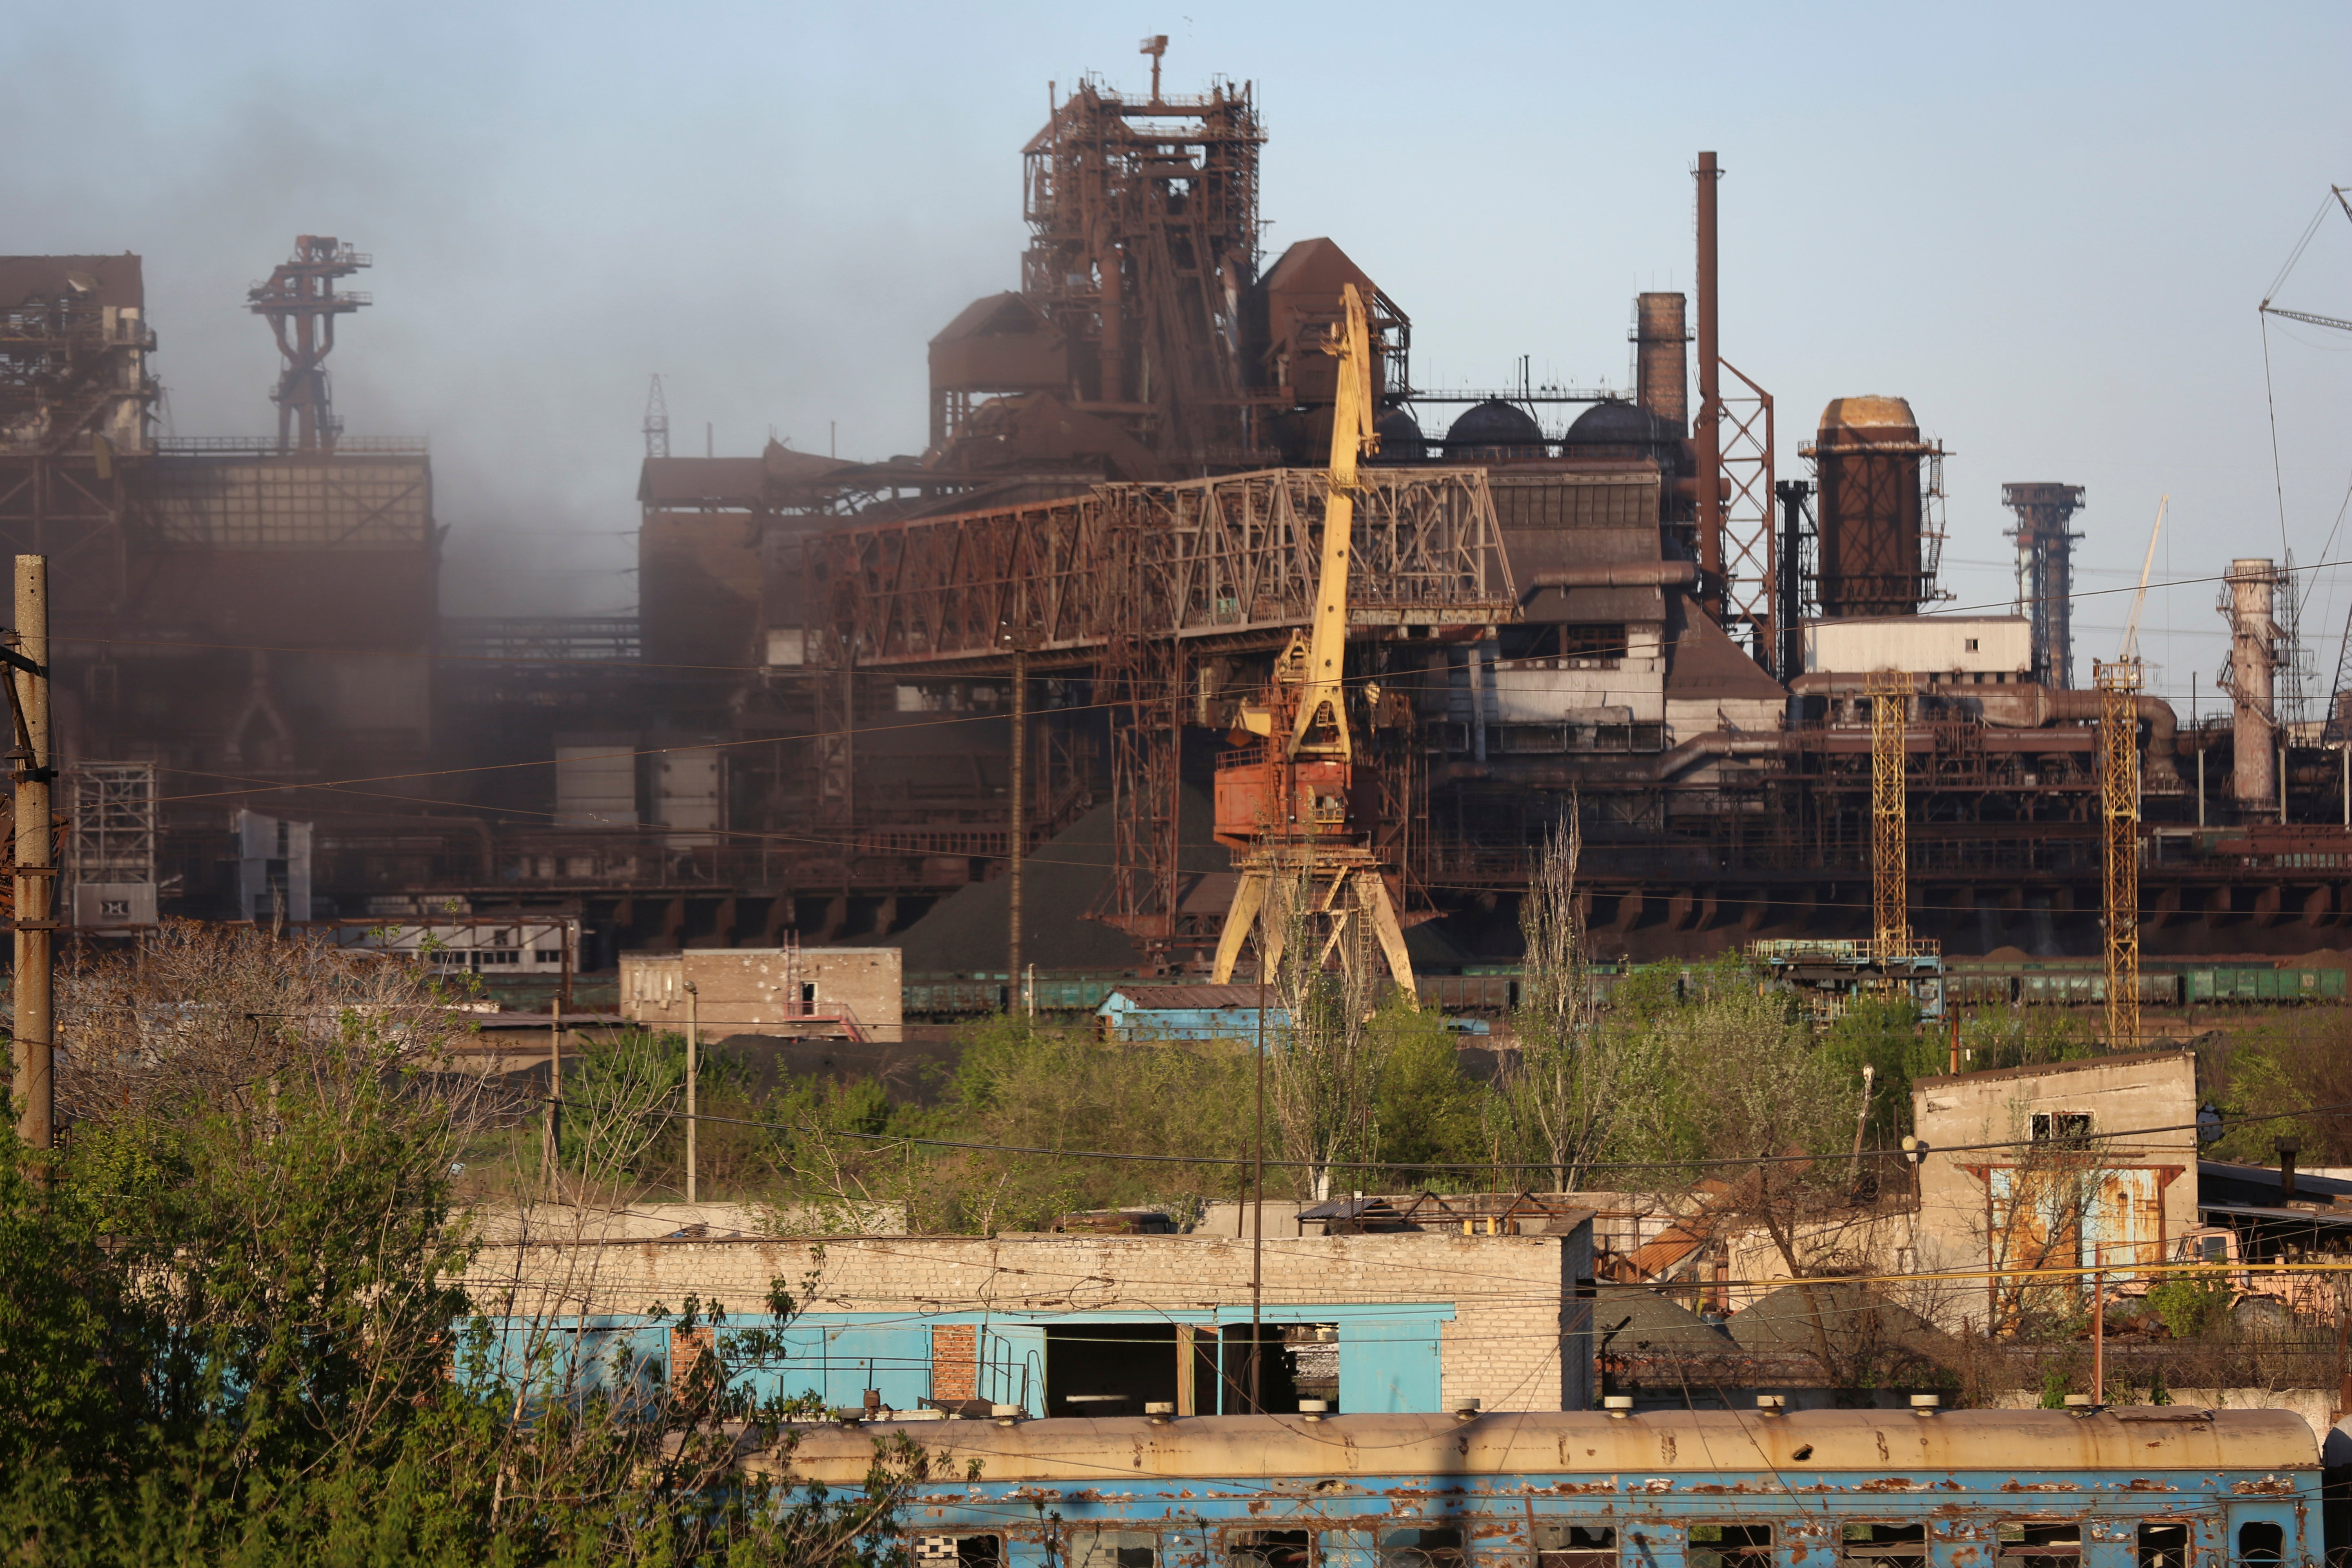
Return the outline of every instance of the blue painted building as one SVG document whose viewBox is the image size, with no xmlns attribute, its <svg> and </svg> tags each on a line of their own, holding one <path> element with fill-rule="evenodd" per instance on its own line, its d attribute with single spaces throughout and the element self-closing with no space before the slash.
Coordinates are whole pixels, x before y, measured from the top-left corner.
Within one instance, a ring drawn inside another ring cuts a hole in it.
<svg viewBox="0 0 2352 1568">
<path fill-rule="evenodd" d="M 1102 1037 L 1128 1041 L 1218 1040 L 1255 1041 L 1259 1037 L 1260 986 L 1254 984 L 1122 984 L 1112 989 L 1096 1012 Z M 1288 1014 L 1276 1000 L 1269 1000 L 1265 1013 L 1265 1037 L 1276 1038 L 1288 1026 Z"/>
</svg>

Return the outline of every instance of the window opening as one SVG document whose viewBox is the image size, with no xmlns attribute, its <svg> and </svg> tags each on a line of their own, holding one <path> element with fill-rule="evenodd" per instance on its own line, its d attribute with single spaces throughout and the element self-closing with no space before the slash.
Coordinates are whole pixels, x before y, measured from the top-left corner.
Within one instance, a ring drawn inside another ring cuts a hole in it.
<svg viewBox="0 0 2352 1568">
<path fill-rule="evenodd" d="M 2137 1526 L 2137 1568 L 2189 1568 L 2189 1528 L 2187 1524 L 2143 1522 Z"/>
<path fill-rule="evenodd" d="M 2082 1561 L 2080 1521 L 2046 1523 L 2005 1523 L 1999 1526 L 2000 1555 L 2004 1568 L 2079 1568 Z"/>
<path fill-rule="evenodd" d="M 1312 1568 L 1315 1559 L 1311 1534 L 1305 1531 L 1256 1531 L 1234 1533 L 1227 1538 L 1225 1554 L 1226 1568 Z"/>
<path fill-rule="evenodd" d="M 1872 1521 L 1855 1521 L 1843 1524 L 1840 1551 L 1841 1561 L 1897 1568 L 1926 1568 L 1927 1550 L 1925 1524 L 1899 1524 Z"/>
<path fill-rule="evenodd" d="M 1377 1568 L 1465 1568 L 1466 1561 L 1461 1530 L 1454 1528 L 1411 1527 L 1380 1532 L 1376 1558 Z"/>
<path fill-rule="evenodd" d="M 1536 1568 L 1615 1568 L 1617 1562 L 1616 1532 L 1612 1528 L 1590 1526 L 1541 1519 L 1536 1522 Z"/>
<path fill-rule="evenodd" d="M 995 1534 L 965 1535 L 924 1535 L 916 1537 L 915 1559 L 919 1563 L 937 1565 L 941 1568 L 950 1564 L 969 1565 L 972 1568 L 997 1568 L 1003 1562 L 1001 1538 Z"/>
<path fill-rule="evenodd" d="M 1687 1559 L 1691 1568 L 1772 1568 L 1772 1527 L 1769 1524 L 1702 1524 L 1690 1527 Z"/>
<path fill-rule="evenodd" d="M 2087 1140 L 2090 1134 L 2092 1119 L 2089 1113 L 2064 1111 L 2035 1112 L 2031 1119 L 2032 1140 L 2037 1142 L 2080 1143 Z"/>
<path fill-rule="evenodd" d="M 2238 1562 L 2252 1568 L 2268 1568 L 2283 1562 L 2284 1541 L 2283 1527 L 2276 1522 L 2258 1521 L 2242 1524 L 2238 1531 Z"/>
<path fill-rule="evenodd" d="M 1068 1568 L 1158 1568 L 1158 1537 L 1155 1533 L 1129 1531 L 1075 1531 L 1067 1556 Z"/>
</svg>

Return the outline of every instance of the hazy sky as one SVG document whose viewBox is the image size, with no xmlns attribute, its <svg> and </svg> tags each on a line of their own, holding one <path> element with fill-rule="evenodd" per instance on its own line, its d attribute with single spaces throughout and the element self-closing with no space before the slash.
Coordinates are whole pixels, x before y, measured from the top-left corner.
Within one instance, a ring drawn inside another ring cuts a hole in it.
<svg viewBox="0 0 2352 1568">
<path fill-rule="evenodd" d="M 1018 148 L 1044 119 L 1050 82 L 1144 83 L 1139 36 L 1168 32 L 1167 87 L 1192 92 L 1218 75 L 1255 81 L 1269 131 L 1263 195 L 1268 253 L 1318 234 L 1333 237 L 1413 316 L 1415 377 L 1424 384 L 1502 383 L 1524 353 L 1539 376 L 1624 382 L 1631 294 L 1690 285 L 1692 157 L 1709 147 L 1722 158 L 1724 353 L 1776 395 L 1783 478 L 1829 397 L 1896 393 L 1952 450 L 1947 580 L 1965 605 L 2010 595 L 2001 481 L 2048 479 L 2088 486 L 2084 587 L 2130 583 L 2161 494 L 2172 500 L 2157 574 L 2188 579 L 2282 547 L 2257 301 L 2333 184 L 2352 184 L 2343 73 L 2352 56 L 2352 7 L 2315 5 L 1648 6 L 950 5 L 102 5 L 16 13 L 0 37 L 0 250 L 142 253 L 173 434 L 245 434 L 271 427 L 275 349 L 243 297 L 303 232 L 334 234 L 373 254 L 373 306 L 345 324 L 333 384 L 352 434 L 428 435 L 450 550 L 445 602 L 455 613 L 613 609 L 633 603 L 634 489 L 647 374 L 666 376 L 677 451 L 753 452 L 772 430 L 801 448 L 876 458 L 922 447 L 926 340 L 971 297 L 1013 285 L 1021 243 Z M 2274 323 L 2269 340 L 2287 538 L 2301 560 L 2352 559 L 2352 528 L 2327 542 L 2352 479 L 2352 334 Z M 2145 644 L 2165 690 L 2210 678 L 2223 650 L 2210 584 L 2150 595 Z M 2279 302 L 2352 318 L 2352 220 L 2330 212 Z M 2324 683 L 2352 591 L 2352 566 L 2321 574 L 2310 600 Z M 2078 611 L 2078 653 L 2112 653 L 2128 595 Z"/>
</svg>

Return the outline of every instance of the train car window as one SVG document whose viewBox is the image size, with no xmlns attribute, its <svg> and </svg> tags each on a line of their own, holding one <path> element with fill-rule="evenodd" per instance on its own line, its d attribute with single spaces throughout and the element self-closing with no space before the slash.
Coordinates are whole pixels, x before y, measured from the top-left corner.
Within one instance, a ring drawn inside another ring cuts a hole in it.
<svg viewBox="0 0 2352 1568">
<path fill-rule="evenodd" d="M 1227 1568 L 1313 1568 L 1315 1558 L 1312 1535 L 1307 1531 L 1257 1531 L 1233 1533 L 1226 1538 L 1224 1559 Z"/>
<path fill-rule="evenodd" d="M 1843 1524 L 1839 1556 L 1845 1562 L 1873 1565 L 1876 1568 L 1927 1568 L 1926 1525 L 1855 1521 Z"/>
<path fill-rule="evenodd" d="M 928 1568 L 948 1568 L 951 1565 L 965 1565 L 969 1568 L 999 1568 L 1003 1560 L 1001 1537 L 994 1534 L 971 1535 L 920 1535 L 915 1538 L 914 1562 Z"/>
<path fill-rule="evenodd" d="M 2189 1568 L 2189 1530 L 2186 1523 L 2142 1522 L 2137 1527 L 2137 1568 Z"/>
<path fill-rule="evenodd" d="M 1614 1528 L 1582 1525 L 1564 1521 L 1538 1520 L 1535 1525 L 1536 1568 L 1616 1568 L 1618 1559 L 1616 1535 Z"/>
<path fill-rule="evenodd" d="M 2078 1521 L 2059 1522 L 2005 1523 L 1999 1526 L 1999 1555 L 2003 1561 L 2003 1568 L 2079 1568 L 2082 1562 L 2081 1526 Z"/>
<path fill-rule="evenodd" d="M 2283 1527 L 2275 1522 L 2257 1522 L 2242 1524 L 2237 1531 L 2237 1561 L 2249 1568 L 2270 1568 L 2283 1562 L 2284 1541 Z"/>
<path fill-rule="evenodd" d="M 1466 1560 L 1461 1530 L 1451 1528 L 1412 1527 L 1380 1531 L 1376 1553 L 1376 1568 L 1465 1568 Z"/>
<path fill-rule="evenodd" d="M 1072 1533 L 1066 1560 L 1070 1568 L 1159 1568 L 1159 1537 L 1154 1533 L 1130 1531 L 1080 1531 Z"/>
<path fill-rule="evenodd" d="M 1689 1529 L 1687 1559 L 1690 1568 L 1772 1568 L 1772 1525 L 1760 1523 L 1736 1524 L 1696 1524 Z"/>
</svg>

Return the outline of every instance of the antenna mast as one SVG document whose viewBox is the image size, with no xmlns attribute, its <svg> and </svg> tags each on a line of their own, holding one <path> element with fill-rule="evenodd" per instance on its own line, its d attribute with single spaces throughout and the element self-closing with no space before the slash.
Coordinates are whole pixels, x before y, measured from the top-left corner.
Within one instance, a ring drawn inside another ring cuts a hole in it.
<svg viewBox="0 0 2352 1568">
<path fill-rule="evenodd" d="M 669 457 L 669 424 L 660 374 L 651 375 L 649 394 L 643 426 L 646 458 L 666 458 Z"/>
</svg>

